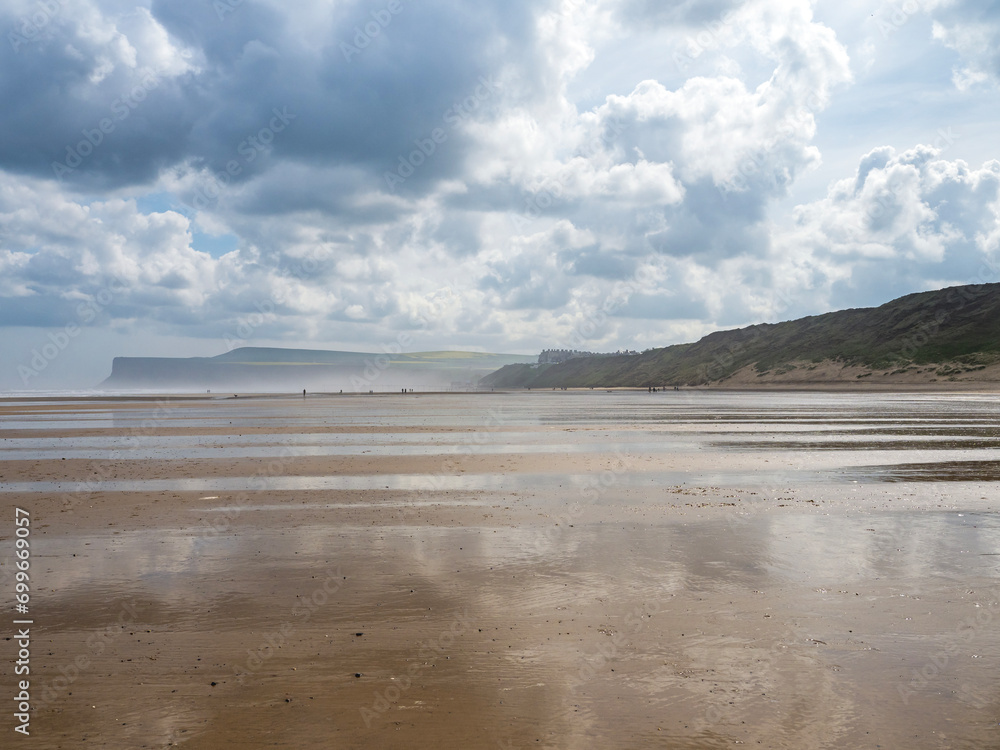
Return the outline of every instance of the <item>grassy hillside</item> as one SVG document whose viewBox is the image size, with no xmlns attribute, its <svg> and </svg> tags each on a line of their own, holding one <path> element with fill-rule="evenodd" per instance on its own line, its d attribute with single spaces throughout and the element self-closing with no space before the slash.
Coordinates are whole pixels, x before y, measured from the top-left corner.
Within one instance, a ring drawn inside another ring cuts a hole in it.
<svg viewBox="0 0 1000 750">
<path fill-rule="evenodd" d="M 866 373 L 905 378 L 920 370 L 928 380 L 980 371 L 1000 361 L 1000 283 L 957 287 L 909 295 L 875 308 L 852 309 L 775 324 L 764 324 L 736 330 L 715 332 L 694 343 L 655 349 L 631 357 L 581 358 L 549 366 L 510 365 L 487 377 L 483 382 L 494 387 L 538 387 L 689 386 L 723 384 L 733 378 L 745 382 L 748 367 L 764 382 L 805 380 L 817 382 L 815 372 L 830 373 L 833 362 L 846 374 L 831 379 L 866 377 Z"/>
</svg>

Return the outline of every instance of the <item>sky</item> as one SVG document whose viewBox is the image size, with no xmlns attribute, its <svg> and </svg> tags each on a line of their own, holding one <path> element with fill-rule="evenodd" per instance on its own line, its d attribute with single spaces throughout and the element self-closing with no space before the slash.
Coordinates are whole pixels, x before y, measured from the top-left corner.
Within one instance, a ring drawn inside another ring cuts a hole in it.
<svg viewBox="0 0 1000 750">
<path fill-rule="evenodd" d="M 980 1 L 632 0 L 390 0 L 282 3 L 277 0 L 5 0 L 0 15 L 0 391 L 94 386 L 109 374 L 114 356 L 214 356 L 240 346 L 278 346 L 363 351 L 461 349 L 531 354 L 546 348 L 638 350 L 695 340 L 714 330 L 884 303 L 905 293 L 1000 279 L 1000 4 Z"/>
</svg>

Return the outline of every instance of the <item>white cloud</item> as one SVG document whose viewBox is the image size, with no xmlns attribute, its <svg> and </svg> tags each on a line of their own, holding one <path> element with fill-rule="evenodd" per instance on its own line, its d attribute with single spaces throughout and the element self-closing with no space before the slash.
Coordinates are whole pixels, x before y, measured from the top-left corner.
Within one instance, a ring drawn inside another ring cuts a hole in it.
<svg viewBox="0 0 1000 750">
<path fill-rule="evenodd" d="M 854 70 L 888 77 L 872 93 L 923 91 L 926 73 L 878 67 L 867 7 L 850 2 L 832 12 L 804 0 L 666 4 L 634 0 L 407 4 L 366 48 L 347 61 L 339 48 L 372 13 L 364 3 L 243 3 L 220 21 L 209 3 L 181 2 L 138 7 L 92 1 L 65 8 L 25 50 L 0 50 L 0 94 L 19 105 L 0 112 L 7 139 L 0 144 L 0 294 L 7 325 L 53 326 L 115 278 L 126 282 L 95 326 L 223 340 L 252 315 L 267 310 L 252 339 L 368 348 L 407 329 L 432 348 L 454 344 L 526 351 L 567 341 L 586 324 L 589 348 L 640 348 L 688 339 L 714 328 L 813 313 L 971 277 L 976 263 L 999 251 L 996 153 L 981 153 L 979 169 L 930 147 L 874 148 L 868 134 L 880 116 L 862 106 L 825 120 L 843 92 L 870 84 L 853 78 L 847 49 L 868 56 Z M 910 29 L 941 56 L 957 52 L 959 93 L 947 82 L 925 96 L 971 97 L 996 78 L 997 16 L 963 0 L 926 2 Z M 52 180 L 51 162 L 77 143 L 149 69 L 160 71 L 157 84 L 62 183 Z M 823 128 L 860 142 L 845 169 L 819 173 Z M 838 175 L 824 196 L 782 217 L 774 206 L 795 200 L 804 175 Z M 293 117 L 261 147 L 243 148 L 283 108 Z M 388 184 L 385 175 L 430 141 L 433 145 L 399 184 Z M 618 300 L 615 290 L 645 268 L 657 281 Z M 62 81 L 56 97 L 26 80 Z M 205 235 L 226 239 L 225 250 L 208 253 Z M 593 316 L 610 298 L 617 301 L 597 325 Z M 234 160 L 239 173 L 217 185 Z M 840 36 L 816 16 L 833 17 Z"/>
<path fill-rule="evenodd" d="M 976 170 L 960 160 L 941 159 L 939 148 L 920 146 L 899 153 L 888 147 L 875 150 L 862 158 L 856 175 L 833 184 L 826 199 L 797 207 L 794 228 L 779 237 L 778 243 L 786 256 L 803 255 L 841 269 L 833 281 L 849 281 L 860 288 L 876 281 L 889 288 L 908 285 L 919 289 L 930 285 L 930 280 L 948 279 L 953 284 L 978 283 L 977 270 L 996 250 L 997 227 L 1000 223 L 1000 162 L 991 159 Z"/>
<path fill-rule="evenodd" d="M 995 85 L 1000 82 L 1000 11 L 995 4 L 979 2 L 975 0 L 938 0 L 932 4 L 933 28 L 933 37 L 958 53 L 962 62 L 953 70 L 953 81 L 960 90 L 967 90 L 977 85 L 989 82 Z"/>
</svg>

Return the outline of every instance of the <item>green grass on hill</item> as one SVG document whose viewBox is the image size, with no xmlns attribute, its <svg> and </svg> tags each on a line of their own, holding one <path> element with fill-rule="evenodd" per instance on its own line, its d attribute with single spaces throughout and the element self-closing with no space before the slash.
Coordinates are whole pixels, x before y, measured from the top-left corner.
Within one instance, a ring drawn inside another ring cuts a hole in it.
<svg viewBox="0 0 1000 750">
<path fill-rule="evenodd" d="M 760 372 L 797 368 L 797 363 L 834 361 L 874 369 L 904 368 L 910 365 L 956 363 L 977 368 L 1000 360 L 1000 283 L 947 288 L 905 296 L 876 308 L 851 309 L 774 324 L 762 324 L 736 330 L 715 332 L 693 343 L 650 350 L 640 355 L 576 359 L 550 366 L 508 365 L 482 381 L 494 387 L 589 387 L 682 385 L 693 386 L 720 382 L 751 364 Z"/>
</svg>

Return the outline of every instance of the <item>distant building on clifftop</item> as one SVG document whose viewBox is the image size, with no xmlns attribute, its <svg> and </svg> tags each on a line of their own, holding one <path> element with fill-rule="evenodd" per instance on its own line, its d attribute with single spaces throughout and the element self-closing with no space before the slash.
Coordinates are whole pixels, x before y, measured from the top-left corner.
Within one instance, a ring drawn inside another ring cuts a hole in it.
<svg viewBox="0 0 1000 750">
<path fill-rule="evenodd" d="M 595 356 L 594 353 L 567 349 L 551 349 L 549 350 L 543 350 L 538 357 L 538 364 L 555 364 L 575 358 Z"/>
<path fill-rule="evenodd" d="M 630 350 L 622 350 L 612 353 L 598 353 L 567 349 L 549 349 L 541 352 L 538 358 L 538 364 L 557 364 L 571 359 L 587 357 L 591 357 L 630 356 L 639 354 L 639 352 Z"/>
</svg>

